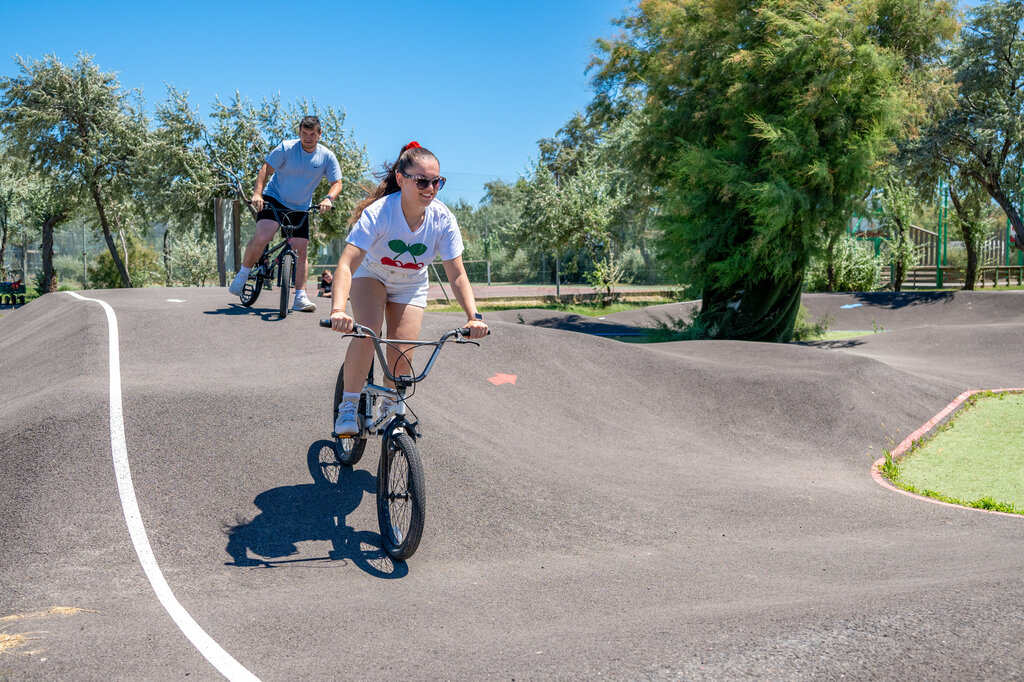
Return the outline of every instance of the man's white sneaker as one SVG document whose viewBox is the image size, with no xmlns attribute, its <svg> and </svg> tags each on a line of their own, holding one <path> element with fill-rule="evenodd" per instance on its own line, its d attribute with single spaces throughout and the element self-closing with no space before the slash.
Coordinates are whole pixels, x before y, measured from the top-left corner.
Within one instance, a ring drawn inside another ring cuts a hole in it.
<svg viewBox="0 0 1024 682">
<path fill-rule="evenodd" d="M 335 435 L 340 436 L 350 436 L 355 435 L 359 432 L 359 428 L 357 414 L 358 411 L 356 403 L 344 399 L 339 405 L 339 413 L 334 426 Z"/>
<path fill-rule="evenodd" d="M 316 306 L 308 297 L 304 292 L 300 295 L 296 295 L 292 309 L 292 310 L 306 312 L 312 312 L 316 310 Z"/>
<path fill-rule="evenodd" d="M 238 272 L 228 287 L 229 293 L 235 296 L 240 296 L 243 292 L 247 277 L 243 277 L 241 273 Z"/>
</svg>

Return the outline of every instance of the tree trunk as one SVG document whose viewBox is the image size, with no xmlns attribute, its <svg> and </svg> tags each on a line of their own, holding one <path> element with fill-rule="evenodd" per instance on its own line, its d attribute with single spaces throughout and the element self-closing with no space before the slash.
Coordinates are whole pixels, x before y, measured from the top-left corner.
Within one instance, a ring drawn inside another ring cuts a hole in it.
<svg viewBox="0 0 1024 682">
<path fill-rule="evenodd" d="M 8 240 L 8 223 L 5 218 L 0 225 L 0 281 L 7 281 L 7 271 L 5 265 L 5 258 Z"/>
<path fill-rule="evenodd" d="M 718 339 L 732 339 L 768 342 L 788 342 L 792 337 L 795 323 L 799 310 L 804 274 L 802 270 L 796 274 L 775 279 L 768 278 L 739 284 L 729 289 L 705 289 L 702 293 L 701 310 L 695 321 L 699 334 L 703 338 Z"/>
<path fill-rule="evenodd" d="M 131 288 L 133 286 L 127 269 L 119 253 L 113 238 L 98 187 L 92 186 L 91 191 L 98 213 L 105 241 L 111 254 L 114 263 L 121 277 L 123 285 L 127 288 Z"/>
<path fill-rule="evenodd" d="M 1014 236 L 1014 243 L 1018 249 L 1024 251 L 1024 221 L 1020 212 L 1010 199 L 1000 188 L 995 191 L 990 191 L 991 196 L 999 205 L 1007 216 L 1013 228 Z"/>
<path fill-rule="evenodd" d="M 834 249 L 839 233 L 834 232 L 830 235 L 827 247 L 826 260 L 827 267 L 826 292 L 834 292 L 836 289 L 836 277 L 835 270 Z"/>
<path fill-rule="evenodd" d="M 23 288 L 27 288 L 29 280 L 28 271 L 28 248 L 29 244 L 27 236 L 23 234 L 21 249 L 21 279 Z"/>
<path fill-rule="evenodd" d="M 977 276 L 979 257 L 975 234 L 976 230 L 975 223 L 962 204 L 958 193 L 954 187 L 950 184 L 949 193 L 958 220 L 960 224 L 961 232 L 964 242 L 967 255 L 964 290 L 974 290 Z"/>
<path fill-rule="evenodd" d="M 66 214 L 62 213 L 46 219 L 42 226 L 41 256 L 44 275 L 41 294 L 57 291 L 58 285 L 53 264 L 53 238 L 55 227 L 66 219 Z"/>
<path fill-rule="evenodd" d="M 170 233 L 170 226 L 169 223 L 166 227 L 163 237 L 163 258 L 165 269 L 165 285 L 169 287 L 172 285 L 171 276 L 171 269 L 169 261 L 170 255 L 169 237 Z"/>
<path fill-rule="evenodd" d="M 239 201 L 235 200 L 232 205 L 232 244 L 233 266 L 234 272 L 237 273 L 241 266 L 241 205 Z"/>
<path fill-rule="evenodd" d="M 906 275 L 906 271 L 907 259 L 905 254 L 907 241 L 907 236 L 905 228 L 902 222 L 898 219 L 894 218 L 897 227 L 896 254 L 894 261 L 894 269 L 892 281 L 893 290 L 897 292 L 902 291 L 902 285 Z"/>
</svg>

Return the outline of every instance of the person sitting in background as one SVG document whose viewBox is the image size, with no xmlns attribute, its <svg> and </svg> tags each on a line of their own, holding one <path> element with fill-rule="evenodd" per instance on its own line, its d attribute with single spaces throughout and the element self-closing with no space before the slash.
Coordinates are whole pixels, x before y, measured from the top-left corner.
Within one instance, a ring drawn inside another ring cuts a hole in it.
<svg viewBox="0 0 1024 682">
<path fill-rule="evenodd" d="M 318 297 L 331 296 L 332 294 L 333 273 L 328 269 L 323 269 L 318 286 Z"/>
</svg>

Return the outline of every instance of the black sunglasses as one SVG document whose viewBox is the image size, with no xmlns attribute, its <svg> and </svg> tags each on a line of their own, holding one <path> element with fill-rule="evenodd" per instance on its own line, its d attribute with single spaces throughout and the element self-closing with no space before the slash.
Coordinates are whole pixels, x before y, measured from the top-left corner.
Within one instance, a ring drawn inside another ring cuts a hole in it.
<svg viewBox="0 0 1024 682">
<path fill-rule="evenodd" d="M 422 175 L 408 175 L 401 173 L 407 178 L 414 181 L 418 189 L 422 190 L 427 189 L 428 186 L 433 185 L 436 190 L 442 189 L 446 181 L 446 178 L 438 176 L 432 179 Z"/>
</svg>

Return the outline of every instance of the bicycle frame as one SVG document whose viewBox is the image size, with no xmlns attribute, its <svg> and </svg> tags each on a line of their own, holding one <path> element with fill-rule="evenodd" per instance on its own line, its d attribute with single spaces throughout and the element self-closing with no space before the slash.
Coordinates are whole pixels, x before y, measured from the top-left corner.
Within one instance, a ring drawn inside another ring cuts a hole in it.
<svg viewBox="0 0 1024 682">
<path fill-rule="evenodd" d="M 444 344 L 454 336 L 457 343 L 479 344 L 468 339 L 469 333 L 468 328 L 456 329 L 446 333 L 438 341 L 405 340 L 380 338 L 371 329 L 355 323 L 354 333 L 344 334 L 349 338 L 369 338 L 372 342 L 384 376 L 395 384 L 395 389 L 368 383 L 362 391 L 367 395 L 366 418 L 372 418 L 374 406 L 380 398 L 389 397 L 393 400 L 393 405 L 370 423 L 364 425 L 362 437 L 371 434 L 382 435 L 385 442 L 397 429 L 405 427 L 412 437 L 417 438 L 421 436 L 416 429 L 418 422 L 409 422 L 406 418 L 405 392 L 409 387 L 425 379 L 431 370 Z M 435 346 L 421 374 L 413 376 L 407 375 L 395 376 L 388 365 L 383 346 L 399 343 L 408 346 Z M 332 327 L 331 320 L 320 320 L 320 326 L 328 328 Z"/>
<path fill-rule="evenodd" d="M 266 274 L 268 279 L 273 279 L 276 270 L 277 278 L 277 284 L 281 286 L 279 265 L 284 256 L 289 254 L 297 261 L 297 254 L 292 245 L 293 232 L 297 229 L 297 225 L 292 224 L 288 218 L 290 214 L 300 212 L 290 209 L 281 209 L 267 202 L 263 205 L 274 213 L 275 220 L 284 233 L 284 240 L 270 248 L 269 244 L 265 249 L 260 260 L 268 264 Z M 312 206 L 304 212 L 310 215 L 319 214 L 319 207 Z M 272 253 L 281 250 L 275 257 L 270 258 Z M 293 279 L 295 273 L 293 269 Z"/>
</svg>

